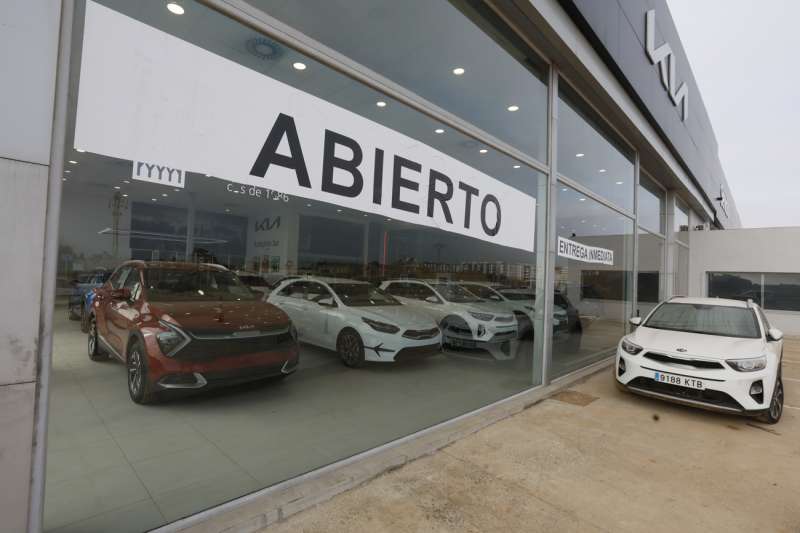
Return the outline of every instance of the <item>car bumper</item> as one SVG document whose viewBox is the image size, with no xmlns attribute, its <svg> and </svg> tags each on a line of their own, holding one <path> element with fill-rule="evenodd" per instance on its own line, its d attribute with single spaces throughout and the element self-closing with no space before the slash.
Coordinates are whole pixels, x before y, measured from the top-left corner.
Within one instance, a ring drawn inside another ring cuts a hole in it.
<svg viewBox="0 0 800 533">
<path fill-rule="evenodd" d="M 365 360 L 376 362 L 397 362 L 428 357 L 441 353 L 442 335 L 438 334 L 433 337 L 425 339 L 411 339 L 403 337 L 399 334 L 384 334 L 365 329 L 360 332 L 363 341 Z"/>
<path fill-rule="evenodd" d="M 750 415 L 760 415 L 768 409 L 774 386 L 776 375 L 775 371 L 769 368 L 756 372 L 739 372 L 728 368 L 716 369 L 693 369 L 666 364 L 646 358 L 641 354 L 631 356 L 618 349 L 614 368 L 615 378 L 621 388 L 636 394 L 714 411 Z M 660 382 L 654 379 L 657 372 L 703 381 L 704 390 Z M 760 381 L 763 391 L 760 398 L 751 394 L 751 387 Z"/>
</svg>

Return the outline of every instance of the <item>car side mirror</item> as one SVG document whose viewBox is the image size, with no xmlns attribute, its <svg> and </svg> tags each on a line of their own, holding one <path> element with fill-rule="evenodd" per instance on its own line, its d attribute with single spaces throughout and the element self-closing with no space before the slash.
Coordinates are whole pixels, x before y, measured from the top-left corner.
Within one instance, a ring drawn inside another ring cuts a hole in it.
<svg viewBox="0 0 800 533">
<path fill-rule="evenodd" d="M 425 298 L 426 303 L 427 302 L 436 304 L 440 303 L 440 300 L 435 296 L 429 296 Z"/>
<path fill-rule="evenodd" d="M 783 332 L 780 330 L 776 328 L 770 328 L 768 331 L 768 335 L 770 340 L 775 341 L 780 341 L 783 337 Z"/>
<path fill-rule="evenodd" d="M 336 307 L 336 304 L 333 298 L 334 297 L 324 297 L 326 298 L 322 298 L 317 301 L 318 305 L 326 307 Z"/>
<path fill-rule="evenodd" d="M 642 322 L 642 318 L 637 316 L 638 317 L 632 317 L 629 319 L 629 323 L 634 326 L 636 327 L 640 326 Z"/>
<path fill-rule="evenodd" d="M 110 296 L 112 300 L 126 300 L 124 301 L 130 300 L 131 296 L 131 292 L 129 288 L 120 288 L 112 290 Z"/>
</svg>

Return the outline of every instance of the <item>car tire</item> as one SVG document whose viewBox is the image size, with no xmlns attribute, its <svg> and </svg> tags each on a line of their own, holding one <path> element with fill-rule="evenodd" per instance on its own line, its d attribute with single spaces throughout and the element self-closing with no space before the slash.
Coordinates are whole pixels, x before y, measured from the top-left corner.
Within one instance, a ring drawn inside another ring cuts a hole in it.
<svg viewBox="0 0 800 533">
<path fill-rule="evenodd" d="M 81 326 L 81 331 L 88 334 L 89 326 L 88 319 L 88 315 L 86 311 L 85 305 L 82 305 L 81 308 L 80 319 Z"/>
<path fill-rule="evenodd" d="M 72 304 L 68 304 L 67 312 L 68 316 L 68 320 L 73 321 L 79 320 L 80 316 L 74 312 Z"/>
<path fill-rule="evenodd" d="M 142 346 L 139 340 L 133 339 L 129 345 L 126 365 L 127 371 L 127 381 L 129 394 L 132 401 L 138 404 L 149 404 L 156 401 L 156 396 L 152 389 L 148 374 L 147 355 Z"/>
<path fill-rule="evenodd" d="M 784 407 L 784 392 L 781 375 L 779 372 L 776 382 L 769 408 L 760 418 L 761 421 L 768 424 L 775 424 L 780 421 Z"/>
<path fill-rule="evenodd" d="M 93 361 L 102 361 L 108 359 L 108 355 L 100 346 L 95 315 L 91 315 L 88 322 L 89 322 L 87 338 L 87 350 L 89 358 Z"/>
<path fill-rule="evenodd" d="M 337 340 L 337 351 L 344 365 L 351 368 L 357 368 L 362 366 L 365 362 L 364 347 L 363 342 L 359 334 L 351 328 L 347 328 L 340 333 Z"/>
</svg>

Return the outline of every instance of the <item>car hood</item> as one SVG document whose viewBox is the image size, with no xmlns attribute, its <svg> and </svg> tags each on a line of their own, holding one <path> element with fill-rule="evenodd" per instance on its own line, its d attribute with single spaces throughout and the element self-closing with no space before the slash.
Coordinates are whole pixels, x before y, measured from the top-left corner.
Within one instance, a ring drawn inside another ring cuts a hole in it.
<svg viewBox="0 0 800 533">
<path fill-rule="evenodd" d="M 435 322 L 431 319 L 424 315 L 403 305 L 389 305 L 385 306 L 357 307 L 348 307 L 352 310 L 363 317 L 382 322 L 393 324 L 403 329 L 430 329 L 436 326 Z"/>
<path fill-rule="evenodd" d="M 631 341 L 650 351 L 664 352 L 678 356 L 695 356 L 699 358 L 721 360 L 754 357 L 761 355 L 764 349 L 764 340 L 760 338 L 754 339 L 729 337 L 655 329 L 642 326 L 630 337 Z"/>
<path fill-rule="evenodd" d="M 151 302 L 150 311 L 161 318 L 168 314 L 172 321 L 188 332 L 199 334 L 230 333 L 237 331 L 273 330 L 286 328 L 290 321 L 287 314 L 274 305 L 258 300 L 251 301 L 221 302 Z"/>
<path fill-rule="evenodd" d="M 502 303 L 484 301 L 480 302 L 459 304 L 461 306 L 468 312 L 470 311 L 480 313 L 488 313 L 497 316 L 513 316 L 513 312 L 505 305 Z"/>
</svg>

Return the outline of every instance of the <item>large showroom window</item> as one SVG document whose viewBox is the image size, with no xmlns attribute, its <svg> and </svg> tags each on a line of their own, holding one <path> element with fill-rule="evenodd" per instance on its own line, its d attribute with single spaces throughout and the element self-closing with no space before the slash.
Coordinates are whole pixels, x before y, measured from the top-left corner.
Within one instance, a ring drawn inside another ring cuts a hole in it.
<svg viewBox="0 0 800 533">
<path fill-rule="evenodd" d="M 643 316 L 650 312 L 664 297 L 665 238 L 666 222 L 665 212 L 666 200 L 666 192 L 644 173 L 640 173 L 638 196 L 638 221 L 639 227 L 637 289 L 637 301 L 636 314 Z"/>
<path fill-rule="evenodd" d="M 162 0 L 78 2 L 61 212 L 58 272 L 60 309 L 54 332 L 45 528 L 149 529 L 340 460 L 503 399 L 542 383 L 543 286 L 547 175 L 392 99 L 199 3 L 184 1 L 173 11 Z M 420 68 L 430 86 L 408 83 L 432 100 L 459 102 L 461 116 L 502 139 L 539 154 L 546 119 L 540 112 L 541 76 L 508 55 L 465 14 L 447 5 L 416 10 L 385 4 L 417 28 L 448 28 L 449 47 L 420 42 L 426 50 L 443 51 L 438 59 L 413 48 L 418 39 L 391 40 L 405 51 L 407 69 Z M 579 331 L 622 333 L 606 298 L 626 300 L 629 227 L 610 210 L 575 201 L 589 224 L 572 238 L 614 251 L 611 264 L 564 263 L 564 285 L 557 296 L 552 328 L 574 349 L 593 353 L 607 344 Z M 375 28 L 357 38 L 360 49 L 386 49 L 391 31 Z M 474 39 L 465 56 L 450 55 Z M 460 78 L 451 69 L 460 64 L 466 70 Z M 488 111 L 491 95 L 500 111 Z M 394 56 L 375 56 L 393 66 Z"/>
<path fill-rule="evenodd" d="M 750 299 L 759 304 L 766 310 L 779 311 L 800 311 L 800 273 L 747 273 L 709 272 L 708 277 L 708 296 L 744 300 Z"/>
<path fill-rule="evenodd" d="M 559 184 L 556 215 L 557 249 L 555 276 L 556 291 L 553 316 L 554 328 L 552 349 L 553 375 L 562 375 L 600 359 L 613 350 L 626 330 L 627 318 L 631 316 L 632 294 L 633 220 L 589 198 L 567 185 Z"/>
<path fill-rule="evenodd" d="M 655 234 L 664 235 L 666 231 L 665 207 L 666 203 L 666 192 L 653 180 L 643 173 L 640 175 L 638 205 L 638 222 L 641 227 Z"/>
<path fill-rule="evenodd" d="M 575 91 L 563 82 L 559 85 L 557 152 L 558 150 L 558 173 L 571 179 L 627 211 L 632 213 L 634 209 L 634 169 L 633 156 L 582 101 Z"/>
<path fill-rule="evenodd" d="M 764 276 L 764 308 L 769 310 L 792 311 L 800 311 L 800 273 L 766 273 Z"/>
<path fill-rule="evenodd" d="M 481 2 L 464 1 L 394 0 L 331 0 L 311 2 L 276 0 L 247 0 L 253 5 L 320 42 L 364 65 L 542 162 L 547 162 L 547 65 L 518 39 L 512 40 L 513 31 Z"/>
</svg>

